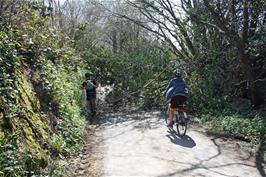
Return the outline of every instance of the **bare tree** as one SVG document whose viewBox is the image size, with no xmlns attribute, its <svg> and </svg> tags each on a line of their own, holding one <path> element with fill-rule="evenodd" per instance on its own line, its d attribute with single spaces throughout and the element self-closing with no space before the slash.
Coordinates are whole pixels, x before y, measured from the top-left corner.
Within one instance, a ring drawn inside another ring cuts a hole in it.
<svg viewBox="0 0 266 177">
<path fill-rule="evenodd" d="M 178 5 L 173 3 L 168 0 L 159 0 L 147 1 L 149 0 L 141 1 L 131 1 L 127 0 L 125 1 L 121 1 L 131 6 L 137 10 L 142 16 L 131 16 L 125 13 L 114 12 L 112 13 L 116 15 L 121 18 L 124 18 L 131 21 L 149 31 L 154 34 L 158 37 L 168 42 L 173 49 L 176 54 L 184 58 L 193 58 L 197 52 L 191 40 L 192 36 L 189 33 L 188 26 L 185 19 L 182 15 L 181 9 Z"/>
</svg>

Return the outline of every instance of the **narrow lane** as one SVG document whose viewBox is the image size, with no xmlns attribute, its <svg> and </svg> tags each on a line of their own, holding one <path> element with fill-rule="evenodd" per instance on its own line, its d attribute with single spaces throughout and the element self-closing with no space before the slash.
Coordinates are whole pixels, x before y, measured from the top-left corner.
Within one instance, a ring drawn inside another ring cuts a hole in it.
<svg viewBox="0 0 266 177">
<path fill-rule="evenodd" d="M 108 120 L 101 127 L 103 138 L 103 142 L 102 147 L 103 151 L 103 170 L 104 176 L 161 176 L 211 176 L 209 177 L 225 176 L 234 177 L 239 176 L 243 177 L 246 176 L 259 177 L 260 175 L 256 167 L 254 160 L 249 153 L 243 151 L 238 148 L 239 144 L 232 141 L 226 141 L 207 136 L 192 128 L 189 129 L 187 136 L 180 138 L 175 133 L 168 130 L 165 126 L 159 112 L 152 112 L 144 113 L 137 114 L 109 114 L 104 117 Z"/>
</svg>

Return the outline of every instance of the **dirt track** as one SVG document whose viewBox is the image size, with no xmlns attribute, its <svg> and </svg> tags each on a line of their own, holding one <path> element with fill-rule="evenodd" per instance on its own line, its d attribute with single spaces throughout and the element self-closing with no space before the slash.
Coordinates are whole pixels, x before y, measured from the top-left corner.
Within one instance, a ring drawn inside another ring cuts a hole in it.
<svg viewBox="0 0 266 177">
<path fill-rule="evenodd" d="M 263 169 L 258 170 L 256 166 L 255 160 L 249 152 L 242 150 L 241 143 L 220 138 L 211 137 L 206 135 L 197 129 L 190 127 L 186 137 L 180 138 L 174 132 L 170 131 L 165 127 L 163 119 L 160 119 L 160 112 L 151 112 L 145 113 L 143 112 L 138 114 L 131 113 L 131 114 L 114 113 L 107 114 L 100 117 L 101 123 L 96 125 L 92 125 L 93 129 L 88 129 L 89 134 L 83 153 L 80 160 L 80 164 L 86 164 L 76 170 L 76 176 L 153 176 L 157 177 L 166 176 L 205 176 L 212 176 L 248 177 L 265 176 L 265 163 Z"/>
</svg>

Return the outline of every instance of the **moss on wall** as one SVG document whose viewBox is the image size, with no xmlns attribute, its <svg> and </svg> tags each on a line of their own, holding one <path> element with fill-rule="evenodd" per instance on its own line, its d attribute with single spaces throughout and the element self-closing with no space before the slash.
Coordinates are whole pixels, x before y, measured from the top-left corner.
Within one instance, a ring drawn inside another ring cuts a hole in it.
<svg viewBox="0 0 266 177">
<path fill-rule="evenodd" d="M 15 102 L 17 106 L 17 112 L 19 112 L 16 117 L 7 117 L 8 121 L 12 126 L 12 134 L 19 134 L 22 138 L 23 142 L 19 142 L 25 145 L 25 150 L 39 155 L 40 160 L 44 162 L 45 165 L 48 160 L 50 155 L 46 151 L 48 147 L 49 142 L 48 142 L 51 132 L 49 127 L 48 122 L 45 118 L 44 114 L 41 113 L 39 100 L 37 99 L 36 94 L 33 90 L 32 85 L 25 75 L 22 72 L 18 71 L 16 73 L 18 80 L 14 86 L 17 91 L 15 98 Z M 1 126 L 0 137 L 8 136 L 9 132 L 5 130 Z M 4 125 L 4 114 L 0 111 L 0 125 Z"/>
</svg>

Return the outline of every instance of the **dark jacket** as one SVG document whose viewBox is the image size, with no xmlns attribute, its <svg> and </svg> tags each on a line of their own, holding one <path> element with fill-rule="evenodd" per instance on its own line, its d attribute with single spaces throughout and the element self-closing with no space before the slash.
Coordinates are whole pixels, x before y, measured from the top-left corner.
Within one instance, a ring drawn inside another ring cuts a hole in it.
<svg viewBox="0 0 266 177">
<path fill-rule="evenodd" d="M 188 97 L 188 93 L 186 85 L 183 79 L 182 78 L 178 78 L 176 77 L 172 79 L 166 89 L 164 93 L 164 96 L 168 99 L 169 99 L 174 96 L 181 95 Z"/>
<path fill-rule="evenodd" d="M 86 90 L 87 97 L 88 96 L 95 95 L 96 93 L 97 81 L 95 80 L 86 80 L 86 81 L 82 83 L 82 85 Z M 89 85 L 88 82 L 91 82 L 92 84 L 93 85 Z"/>
</svg>

